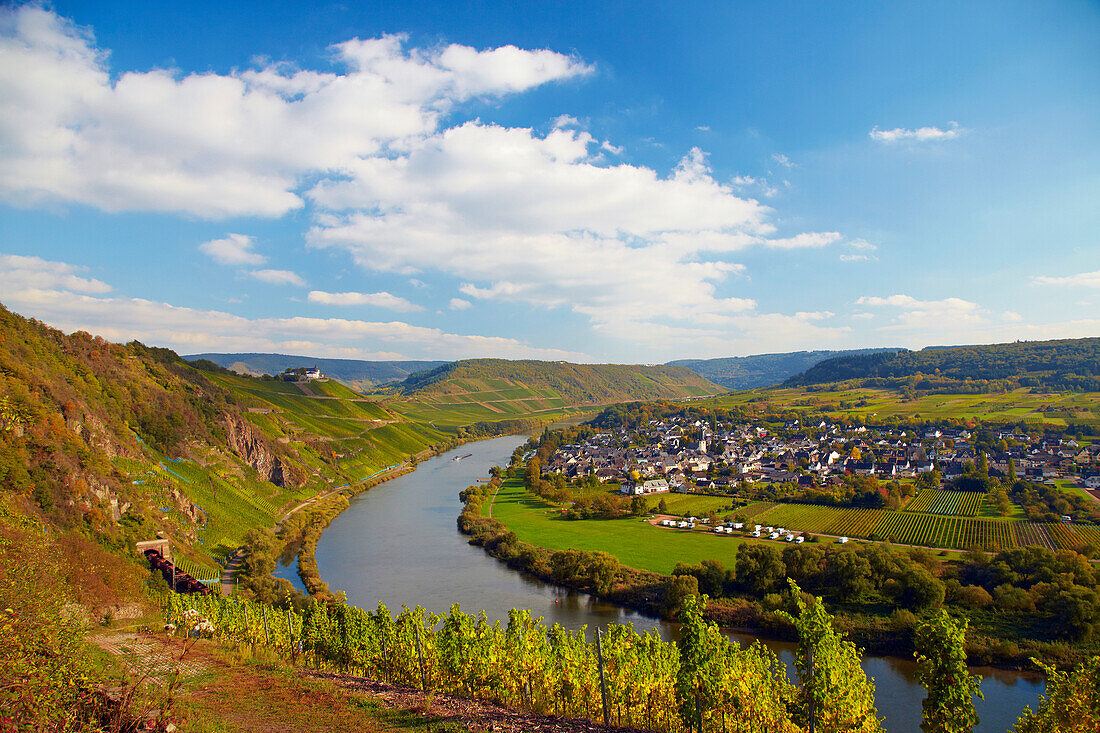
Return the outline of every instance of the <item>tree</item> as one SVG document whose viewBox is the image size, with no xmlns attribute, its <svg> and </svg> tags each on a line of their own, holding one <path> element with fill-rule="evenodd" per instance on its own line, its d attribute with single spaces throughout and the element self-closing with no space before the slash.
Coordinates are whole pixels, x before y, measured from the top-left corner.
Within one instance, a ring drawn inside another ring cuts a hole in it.
<svg viewBox="0 0 1100 733">
<path fill-rule="evenodd" d="M 678 614 L 686 598 L 699 595 L 699 581 L 694 575 L 678 575 L 674 574 L 666 584 L 664 599 L 664 610 L 669 615 Z"/>
<path fill-rule="evenodd" d="M 1100 656 L 1094 656 L 1074 670 L 1062 672 L 1052 665 L 1047 666 L 1033 659 L 1047 674 L 1047 683 L 1045 695 L 1041 696 L 1038 708 L 1034 711 L 1026 707 L 1015 727 L 1016 733 L 1095 733 L 1100 727 Z"/>
<path fill-rule="evenodd" d="M 657 512 L 661 514 L 668 514 L 668 507 L 665 498 L 661 498 L 657 506 Z"/>
<path fill-rule="evenodd" d="M 966 664 L 965 636 L 968 625 L 967 619 L 954 619 L 942 608 L 939 613 L 918 626 L 914 635 L 915 655 L 918 665 L 918 677 L 927 691 L 927 698 L 922 702 L 923 718 L 920 729 L 926 733 L 967 733 L 980 722 L 972 698 L 984 699 L 980 689 L 981 676 L 970 676 Z"/>
<path fill-rule="evenodd" d="M 770 546 L 756 543 L 745 543 L 738 547 L 735 566 L 737 583 L 743 588 L 761 597 L 774 590 L 785 576 L 786 569 L 779 552 Z"/>
<path fill-rule="evenodd" d="M 882 729 L 874 703 L 874 687 L 860 665 L 861 653 L 855 645 L 837 635 L 832 626 L 832 617 L 825 609 L 821 598 L 813 597 L 807 602 L 796 582 L 789 581 L 799 610 L 797 618 L 781 612 L 798 630 L 799 644 L 796 665 L 801 686 L 796 712 L 796 722 L 806 727 L 812 718 L 816 729 L 833 733 L 880 733 Z"/>
</svg>

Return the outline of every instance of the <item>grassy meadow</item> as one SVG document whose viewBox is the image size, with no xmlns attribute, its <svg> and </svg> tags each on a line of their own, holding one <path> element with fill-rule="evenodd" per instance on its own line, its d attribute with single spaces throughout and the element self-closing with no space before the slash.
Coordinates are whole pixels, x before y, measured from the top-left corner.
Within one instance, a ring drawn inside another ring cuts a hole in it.
<svg viewBox="0 0 1100 733">
<path fill-rule="evenodd" d="M 718 559 L 728 567 L 733 567 L 738 545 L 744 540 L 731 536 L 719 537 L 709 533 L 681 531 L 653 526 L 639 518 L 573 521 L 559 519 L 560 511 L 527 491 L 519 479 L 508 479 L 503 483 L 494 500 L 485 506 L 494 518 L 504 523 L 524 542 L 555 550 L 576 549 L 605 551 L 617 557 L 624 565 L 669 575 L 677 562 L 696 563 L 708 558 Z"/>
</svg>

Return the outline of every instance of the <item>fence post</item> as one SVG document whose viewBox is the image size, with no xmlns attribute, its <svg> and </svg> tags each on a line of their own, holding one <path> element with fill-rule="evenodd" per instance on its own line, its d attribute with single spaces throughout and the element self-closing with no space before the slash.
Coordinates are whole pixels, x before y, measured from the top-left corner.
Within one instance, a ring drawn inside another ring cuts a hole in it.
<svg viewBox="0 0 1100 733">
<path fill-rule="evenodd" d="M 386 649 L 385 631 L 383 629 L 381 641 L 382 665 L 382 674 L 384 682 L 389 683 L 390 679 L 387 654 Z"/>
<path fill-rule="evenodd" d="M 271 646 L 271 642 L 268 624 L 266 610 L 266 606 L 261 606 L 263 624 L 265 633 L 265 642 L 267 646 Z"/>
<path fill-rule="evenodd" d="M 425 667 L 422 651 L 420 636 L 420 629 L 417 625 L 414 629 L 421 676 L 422 690 L 426 692 L 427 690 Z"/>
<path fill-rule="evenodd" d="M 602 653 L 602 643 L 601 639 L 602 635 L 601 631 L 598 627 L 596 630 L 596 646 L 602 704 L 603 720 L 605 725 L 611 725 L 609 714 L 606 683 Z"/>
</svg>

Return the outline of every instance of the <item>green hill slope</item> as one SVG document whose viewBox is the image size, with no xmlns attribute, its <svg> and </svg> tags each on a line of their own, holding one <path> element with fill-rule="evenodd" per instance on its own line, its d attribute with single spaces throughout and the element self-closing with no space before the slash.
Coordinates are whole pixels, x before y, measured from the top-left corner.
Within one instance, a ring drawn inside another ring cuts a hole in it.
<svg viewBox="0 0 1100 733">
<path fill-rule="evenodd" d="M 217 573 L 214 561 L 236 547 L 250 528 L 272 526 L 283 511 L 317 492 L 364 479 L 447 439 L 430 427 L 406 422 L 402 417 L 336 382 L 315 382 L 308 386 L 239 376 L 216 369 L 198 370 L 167 349 L 149 348 L 137 342 L 121 345 L 81 332 L 68 335 L 0 307 L 0 514 L 26 515 L 62 531 L 78 530 L 89 534 L 103 545 L 125 552 L 137 541 L 162 533 L 170 538 L 182 561 L 207 578 Z"/>
<path fill-rule="evenodd" d="M 398 388 L 402 397 L 389 404 L 408 417 L 443 426 L 455 426 L 479 422 L 496 422 L 519 418 L 556 419 L 596 405 L 654 399 L 684 399 L 719 394 L 723 389 L 688 369 L 666 366 L 598 364 L 579 364 L 525 360 L 478 359 L 461 361 L 408 377 Z"/>
<path fill-rule="evenodd" d="M 904 383 L 918 391 L 947 386 L 952 382 L 969 384 L 956 385 L 976 391 L 1020 387 L 1038 387 L 1050 390 L 1100 391 L 1100 338 L 1026 342 L 958 347 L 930 347 L 923 350 L 836 357 L 826 360 L 787 380 L 783 385 L 793 387 L 861 379 L 864 386 L 892 386 Z"/>
<path fill-rule="evenodd" d="M 708 359 L 690 359 L 671 361 L 667 365 L 688 368 L 709 380 L 728 389 L 739 390 L 775 385 L 814 366 L 824 360 L 836 357 L 898 351 L 892 348 L 837 351 L 819 350 Z"/>
</svg>

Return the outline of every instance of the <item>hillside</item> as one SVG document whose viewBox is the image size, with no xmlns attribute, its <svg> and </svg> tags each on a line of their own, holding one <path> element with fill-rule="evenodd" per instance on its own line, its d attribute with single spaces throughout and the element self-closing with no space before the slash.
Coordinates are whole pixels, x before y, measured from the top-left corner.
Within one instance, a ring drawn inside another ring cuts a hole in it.
<svg viewBox="0 0 1100 733">
<path fill-rule="evenodd" d="M 906 386 L 919 391 L 953 387 L 962 391 L 984 392 L 1019 387 L 1036 387 L 1049 390 L 1082 391 L 1100 391 L 1100 338 L 1026 342 L 958 347 L 931 347 L 916 351 L 842 356 L 828 359 L 787 380 L 783 386 L 794 387 L 855 380 L 866 386 Z"/>
<path fill-rule="evenodd" d="M 331 359 L 268 353 L 204 353 L 184 356 L 189 362 L 204 359 L 235 372 L 257 376 L 264 374 L 276 375 L 289 368 L 318 366 L 324 374 L 361 388 L 369 388 L 378 385 L 401 380 L 416 372 L 434 369 L 447 363 L 443 361 L 373 361 L 346 359 Z"/>
<path fill-rule="evenodd" d="M 205 578 L 217 573 L 214 562 L 239 545 L 249 528 L 271 526 L 284 510 L 318 491 L 362 480 L 447 439 L 431 428 L 407 423 L 398 415 L 335 382 L 323 381 L 307 386 L 196 369 L 169 350 L 134 343 L 115 344 L 83 332 L 68 335 L 0 307 L 0 505 L 0 510 L 34 518 L 62 532 L 79 528 L 104 545 L 128 552 L 136 541 L 164 533 Z"/>
<path fill-rule="evenodd" d="M 397 387 L 400 397 L 389 405 L 406 416 L 442 427 L 481 422 L 495 422 L 517 418 L 545 420 L 564 418 L 601 404 L 659 399 L 686 399 L 723 393 L 724 389 L 683 367 L 600 364 L 579 364 L 525 360 L 478 359 L 455 362 L 408 378 Z"/>
<path fill-rule="evenodd" d="M 667 362 L 667 365 L 685 367 L 717 384 L 732 390 L 750 389 L 774 385 L 803 372 L 824 360 L 836 357 L 898 351 L 890 348 L 835 351 L 825 350 L 791 352 L 708 359 L 686 359 Z"/>
</svg>

